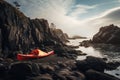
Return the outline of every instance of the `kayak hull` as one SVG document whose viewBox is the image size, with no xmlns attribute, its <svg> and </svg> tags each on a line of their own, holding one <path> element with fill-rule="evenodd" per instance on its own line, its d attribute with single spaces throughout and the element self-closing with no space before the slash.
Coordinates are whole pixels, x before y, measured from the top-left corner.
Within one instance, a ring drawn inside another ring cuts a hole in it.
<svg viewBox="0 0 120 80">
<path fill-rule="evenodd" d="M 17 54 L 17 59 L 20 60 L 25 60 L 36 59 L 46 57 L 54 54 L 54 51 L 51 51 L 46 54 L 41 56 L 32 54 Z"/>
</svg>

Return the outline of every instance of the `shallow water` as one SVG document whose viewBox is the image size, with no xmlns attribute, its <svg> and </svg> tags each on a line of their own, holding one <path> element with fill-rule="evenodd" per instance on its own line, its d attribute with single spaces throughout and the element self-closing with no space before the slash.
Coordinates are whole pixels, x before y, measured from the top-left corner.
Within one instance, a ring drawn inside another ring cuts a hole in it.
<svg viewBox="0 0 120 80">
<path fill-rule="evenodd" d="M 97 50 L 92 47 L 86 47 L 80 46 L 79 45 L 81 44 L 79 43 L 83 41 L 84 40 L 88 40 L 86 39 L 77 39 L 75 40 L 68 40 L 71 42 L 66 44 L 69 45 L 78 46 L 79 46 L 76 50 L 81 50 L 82 52 L 88 54 L 85 56 L 78 56 L 77 60 L 82 60 L 86 58 L 86 56 L 92 56 L 99 57 L 103 57 L 105 55 L 103 55 Z"/>
<path fill-rule="evenodd" d="M 82 52 L 88 54 L 83 58 L 86 58 L 86 56 L 90 56 L 101 57 L 102 59 L 103 56 L 100 52 L 96 50 L 92 47 L 86 47 L 88 48 L 83 47 L 79 47 L 79 48 L 75 50 L 81 50 Z M 76 59 L 80 60 L 82 60 L 80 59 L 84 56 L 78 56 L 78 58 Z"/>
<path fill-rule="evenodd" d="M 92 56 L 99 57 L 103 58 L 104 57 L 108 59 L 108 61 L 109 61 L 112 62 L 110 61 L 120 62 L 120 46 L 119 48 L 116 46 L 103 44 L 99 45 L 101 47 L 98 47 L 98 45 L 93 47 L 92 46 L 88 47 L 86 47 L 80 46 L 79 47 L 81 41 L 82 42 L 84 40 L 89 40 L 87 39 L 76 39 L 74 40 L 68 40 L 71 42 L 67 43 L 67 45 L 79 46 L 76 50 L 81 50 L 82 52 L 88 54 L 83 56 L 78 56 L 77 60 L 81 60 L 86 59 L 86 56 Z M 119 78 L 120 78 L 120 74 L 119 76 L 120 72 L 120 67 L 119 67 L 115 70 L 110 71 L 106 71 L 104 72 L 115 76 Z"/>
<path fill-rule="evenodd" d="M 107 73 L 117 77 L 120 78 L 120 65 L 117 69 L 110 71 L 105 71 L 105 73 Z"/>
</svg>

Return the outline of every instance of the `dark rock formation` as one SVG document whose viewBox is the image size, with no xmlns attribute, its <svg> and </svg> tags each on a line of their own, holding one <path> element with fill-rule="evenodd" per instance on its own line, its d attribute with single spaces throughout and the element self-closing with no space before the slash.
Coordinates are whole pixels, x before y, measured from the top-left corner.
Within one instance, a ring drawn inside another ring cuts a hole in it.
<svg viewBox="0 0 120 80">
<path fill-rule="evenodd" d="M 107 62 L 106 69 L 107 70 L 113 70 L 118 69 L 116 68 L 120 66 L 120 62 L 109 62 L 108 64 Z"/>
<path fill-rule="evenodd" d="M 104 72 L 104 68 L 105 69 L 107 65 L 105 61 L 101 58 L 94 57 L 90 56 L 89 55 L 86 59 L 81 61 L 82 60 L 78 61 L 77 60 L 76 66 L 77 64 L 78 69 L 83 72 L 84 72 L 89 69 L 93 69 L 101 72 Z"/>
<path fill-rule="evenodd" d="M 89 56 L 86 60 L 78 61 L 73 60 L 61 57 L 61 60 L 50 61 L 48 57 L 48 60 L 51 62 L 47 62 L 47 60 L 41 62 L 40 60 L 23 61 L 15 61 L 10 64 L 7 60 L 2 60 L 0 64 L 0 80 L 119 80 L 119 79 L 115 77 L 103 72 L 103 67 L 105 70 L 105 66 L 107 65 L 114 66 L 115 64 L 108 63 L 106 64 L 103 60 L 102 58 L 98 58 Z"/>
<path fill-rule="evenodd" d="M 50 73 L 54 71 L 55 71 L 54 67 L 49 65 L 39 65 L 40 69 L 40 71 L 43 75 L 43 72 L 45 74 L 46 73 Z"/>
<path fill-rule="evenodd" d="M 53 45 L 61 43 L 62 45 L 66 40 L 67 42 L 67 36 L 66 34 L 61 31 L 63 30 L 58 29 L 54 29 L 50 28 L 47 20 L 43 19 L 31 19 L 27 17 L 21 12 L 17 9 L 3 0 L 0 0 L 0 50 L 2 54 L 2 55 L 7 56 L 13 56 L 13 53 L 16 51 L 21 51 L 26 52 L 32 48 L 39 47 L 41 48 L 42 47 L 45 45 Z"/>
<path fill-rule="evenodd" d="M 61 41 L 62 42 L 68 42 L 67 38 L 68 40 L 68 37 L 66 33 L 62 33 L 64 32 L 60 29 L 55 29 L 51 28 L 50 31 L 53 37 Z"/>
<path fill-rule="evenodd" d="M 51 75 L 49 74 L 42 74 L 42 75 L 35 77 L 34 77 L 30 79 L 27 80 L 53 80 Z"/>
<path fill-rule="evenodd" d="M 120 44 L 120 28 L 116 26 L 114 26 L 113 24 L 108 26 L 102 27 L 101 27 L 98 33 L 93 36 L 92 42 L 95 43 L 105 43 L 116 44 Z"/>
<path fill-rule="evenodd" d="M 67 38 L 68 40 L 68 35 L 66 33 L 62 33 L 64 32 L 60 29 L 57 29 L 55 24 L 53 23 L 51 23 L 50 27 L 50 31 L 53 37 L 62 41 L 62 42 L 65 41 L 63 42 L 68 42 L 68 41 Z"/>
<path fill-rule="evenodd" d="M 120 80 L 120 79 L 117 78 L 108 74 L 99 72 L 94 70 L 89 70 L 86 72 L 87 80 Z"/>
<path fill-rule="evenodd" d="M 7 69 L 5 65 L 4 64 L 0 64 L 0 78 L 5 77 L 6 71 Z"/>
<path fill-rule="evenodd" d="M 61 70 L 57 72 L 55 76 L 56 76 L 55 80 L 59 79 L 62 80 L 85 80 L 85 75 L 84 74 L 77 71 L 73 71 L 72 73 L 69 69 L 61 69 Z"/>
<path fill-rule="evenodd" d="M 78 35 L 74 35 L 74 36 L 68 38 L 71 39 L 86 39 L 88 37 L 83 37 Z"/>
<path fill-rule="evenodd" d="M 26 76 L 31 76 L 33 74 L 31 64 L 25 63 L 16 63 L 12 65 L 10 69 L 8 74 L 12 76 L 11 77 L 14 79 L 15 78 L 21 79 L 25 79 Z"/>
<path fill-rule="evenodd" d="M 85 40 L 81 42 L 80 41 L 80 46 L 89 47 L 90 46 L 92 41 L 90 40 Z"/>
<path fill-rule="evenodd" d="M 13 64 L 5 65 L 6 64 L 0 65 L 0 70 L 1 74 L 0 72 L 1 76 L 0 74 L 0 80 L 59 80 L 57 79 L 62 80 L 85 80 L 85 75 L 82 73 L 78 71 L 77 71 L 74 69 L 72 68 L 75 68 L 75 61 L 73 60 L 68 60 L 70 59 L 66 60 L 65 59 L 64 63 L 60 61 L 52 62 L 51 60 L 52 64 L 46 63 L 47 62 L 42 63 L 30 61 L 24 61 L 21 62 L 19 61 L 11 63 Z M 8 62 L 2 61 L 6 63 Z M 8 69 L 6 67 L 7 65 Z M 64 59 L 63 57 L 62 59 Z"/>
</svg>

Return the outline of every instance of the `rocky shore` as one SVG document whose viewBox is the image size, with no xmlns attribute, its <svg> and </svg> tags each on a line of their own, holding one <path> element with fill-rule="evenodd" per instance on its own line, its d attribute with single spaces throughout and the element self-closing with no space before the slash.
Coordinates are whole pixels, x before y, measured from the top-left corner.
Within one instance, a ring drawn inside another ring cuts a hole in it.
<svg viewBox="0 0 120 80">
<path fill-rule="evenodd" d="M 98 33 L 95 34 L 91 40 L 86 40 L 80 43 L 80 46 L 89 47 L 91 46 L 92 47 L 96 50 L 97 50 L 105 55 L 108 55 L 109 56 L 109 60 L 110 61 L 115 61 L 113 62 L 114 66 L 120 66 L 118 59 L 119 61 L 119 57 L 116 57 L 120 55 L 119 53 L 120 51 L 119 52 L 120 48 L 120 39 L 119 41 L 120 37 L 119 34 L 120 36 L 120 28 L 119 27 L 114 25 L 115 24 L 110 24 L 112 25 L 105 26 L 100 28 L 98 32 Z M 114 59 L 112 60 L 110 60 L 110 59 Z M 117 76 L 117 73 L 116 74 Z"/>
<path fill-rule="evenodd" d="M 26 61 L 20 61 L 9 59 L 0 59 L 0 80 L 120 80 L 120 79 L 117 78 L 108 74 L 104 73 L 104 70 L 107 69 L 113 69 L 117 67 L 116 65 L 115 67 L 113 63 L 107 63 L 103 60 L 105 59 L 89 56 L 84 60 L 80 61 L 79 59 L 78 61 L 71 59 L 60 57 L 58 57 L 54 55 L 53 56 L 47 57 L 43 59 L 32 60 Z"/>
<path fill-rule="evenodd" d="M 84 60 L 80 61 L 81 60 L 76 60 L 77 55 L 78 55 L 83 52 L 74 50 L 73 47 L 65 45 L 64 43 L 68 41 L 67 38 L 68 38 L 67 34 L 62 31 L 62 30 L 54 28 L 54 24 L 52 23 L 49 27 L 48 21 L 44 19 L 31 19 L 27 17 L 21 12 L 17 9 L 5 1 L 4 0 L 0 0 L 0 80 L 120 80 L 120 79 L 117 78 L 108 74 L 104 73 L 104 70 L 107 69 L 111 70 L 116 68 L 118 66 L 113 64 L 120 64 L 118 63 L 109 63 L 105 62 L 105 59 L 89 56 Z M 55 51 L 55 55 L 54 55 L 40 59 L 37 59 L 25 61 L 18 61 L 15 56 L 19 53 L 25 53 L 30 52 L 30 49 L 34 49 L 35 48 L 39 48 L 44 51 L 48 51 L 53 50 Z"/>
</svg>

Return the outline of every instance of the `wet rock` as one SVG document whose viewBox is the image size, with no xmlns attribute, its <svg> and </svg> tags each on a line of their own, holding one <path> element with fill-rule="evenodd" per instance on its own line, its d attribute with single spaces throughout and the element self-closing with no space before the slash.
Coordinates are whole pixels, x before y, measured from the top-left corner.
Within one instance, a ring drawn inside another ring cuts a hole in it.
<svg viewBox="0 0 120 80">
<path fill-rule="evenodd" d="M 68 47 L 73 48 L 75 49 L 80 47 L 78 46 L 74 46 L 72 45 Z"/>
<path fill-rule="evenodd" d="M 66 69 L 62 69 L 60 70 L 56 73 L 56 77 L 53 79 L 57 80 L 55 79 L 66 80 L 85 80 L 85 78 L 84 74 L 81 73 L 76 71 L 72 71 L 68 69 L 64 68 Z"/>
<path fill-rule="evenodd" d="M 3 62 L 5 60 L 2 58 L 0 58 L 0 62 Z"/>
<path fill-rule="evenodd" d="M 76 54 L 78 56 L 83 55 L 87 55 L 80 50 L 77 50 L 73 53 Z"/>
<path fill-rule="evenodd" d="M 108 74 L 99 72 L 94 70 L 88 70 L 86 73 L 87 80 L 120 80 L 120 79 L 117 78 Z"/>
<path fill-rule="evenodd" d="M 20 79 L 18 78 L 22 79 L 20 78 L 25 79 L 26 76 L 31 76 L 33 74 L 31 64 L 27 63 L 14 63 L 9 67 L 11 67 L 9 71 L 9 75 L 13 76 L 15 79 Z"/>
<path fill-rule="evenodd" d="M 58 65 L 60 68 L 64 68 L 68 66 L 64 63 L 60 62 L 59 61 Z"/>
<path fill-rule="evenodd" d="M 60 68 L 58 65 L 54 65 L 54 68 L 55 70 L 59 70 Z"/>
<path fill-rule="evenodd" d="M 40 73 L 53 73 L 51 72 L 55 71 L 54 67 L 46 64 L 42 65 L 39 65 L 40 69 Z"/>
<path fill-rule="evenodd" d="M 92 69 L 102 72 L 103 72 L 106 67 L 107 64 L 106 63 L 102 58 L 95 57 L 89 56 L 87 56 L 86 60 L 88 64 L 91 68 Z"/>
<path fill-rule="evenodd" d="M 77 64 L 77 67 L 79 70 L 84 72 L 85 71 L 89 69 L 93 69 L 98 71 L 103 72 L 106 67 L 106 62 L 101 58 L 100 58 L 89 56 L 88 55 L 86 59 L 81 61 L 77 61 L 76 66 Z"/>
<path fill-rule="evenodd" d="M 85 40 L 81 42 L 80 41 L 80 46 L 89 47 L 91 44 L 90 45 L 91 41 L 92 40 Z"/>
<path fill-rule="evenodd" d="M 36 77 L 30 78 L 27 80 L 53 80 L 51 75 L 49 74 L 42 74 Z"/>
<path fill-rule="evenodd" d="M 69 70 L 67 69 L 63 69 L 59 71 L 56 73 L 56 75 L 55 79 L 57 79 L 57 78 L 61 80 L 66 80 L 68 75 L 69 76 L 73 73 Z"/>
<path fill-rule="evenodd" d="M 63 69 L 59 71 L 58 74 L 58 75 L 67 76 L 71 75 L 73 73 L 69 70 L 67 69 Z"/>
<path fill-rule="evenodd" d="M 101 59 L 105 60 L 103 61 L 107 61 L 109 59 L 105 57 Z"/>
<path fill-rule="evenodd" d="M 80 56 L 84 56 L 88 54 L 86 53 L 81 53 Z"/>
<path fill-rule="evenodd" d="M 73 74 L 75 76 L 78 78 L 80 79 L 78 80 L 85 80 L 86 78 L 84 74 L 80 72 L 76 71 L 74 71 Z"/>
<path fill-rule="evenodd" d="M 55 53 L 57 53 L 57 55 L 61 57 L 65 57 L 71 59 L 76 59 L 78 54 L 82 51 L 77 51 L 72 48 L 71 48 L 68 46 L 60 44 L 58 44 L 54 46 Z"/>
<path fill-rule="evenodd" d="M 65 76 L 56 74 L 54 78 L 54 80 L 58 80 L 56 79 L 62 80 L 66 80 L 66 77 Z"/>
<path fill-rule="evenodd" d="M 14 62 L 14 60 L 10 58 L 6 58 L 8 59 L 4 59 L 4 62 L 10 63 L 9 64 Z"/>
<path fill-rule="evenodd" d="M 0 78 L 2 78 L 6 76 L 7 71 L 7 67 L 3 64 L 0 63 Z"/>
<path fill-rule="evenodd" d="M 33 75 L 37 75 L 35 76 L 39 75 L 40 71 L 39 64 L 37 63 L 31 63 L 31 64 Z"/>
<path fill-rule="evenodd" d="M 76 61 L 76 65 L 78 70 L 82 72 L 84 72 L 89 69 L 90 69 L 90 67 L 86 61 L 84 60 L 80 61 Z"/>
<path fill-rule="evenodd" d="M 67 76 L 66 79 L 69 80 L 77 80 L 77 77 L 73 76 Z M 81 80 L 80 78 L 79 80 Z"/>
<path fill-rule="evenodd" d="M 106 66 L 106 69 L 109 70 L 114 70 L 118 67 L 120 66 L 120 62 L 108 62 Z"/>
<path fill-rule="evenodd" d="M 72 70 L 76 69 L 76 61 L 74 60 L 69 60 L 64 63 L 68 66 L 66 67 L 70 68 Z"/>
</svg>

